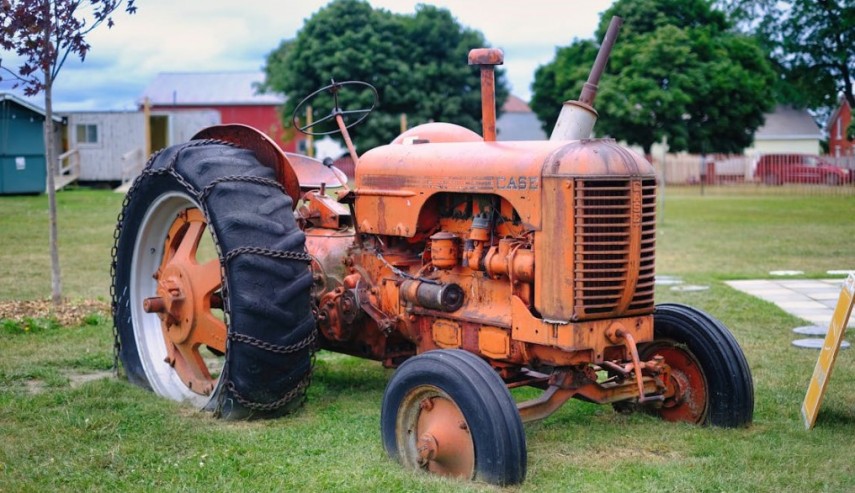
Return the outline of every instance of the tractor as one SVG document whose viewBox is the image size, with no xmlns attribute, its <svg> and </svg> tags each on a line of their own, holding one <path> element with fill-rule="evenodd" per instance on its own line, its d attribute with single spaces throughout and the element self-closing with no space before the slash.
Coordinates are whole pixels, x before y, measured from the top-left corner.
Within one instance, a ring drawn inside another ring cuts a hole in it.
<svg viewBox="0 0 855 493">
<path fill-rule="evenodd" d="M 294 113 L 323 97 L 331 106 L 328 116 L 296 126 L 310 135 L 326 122 L 341 133 L 356 167 L 353 183 L 330 163 L 283 151 L 262 133 L 244 125 L 207 127 L 187 143 L 154 153 L 126 196 L 116 229 L 112 268 L 116 356 L 131 382 L 225 419 L 275 418 L 303 404 L 317 351 L 323 349 L 375 360 L 394 369 L 382 400 L 380 434 L 386 452 L 406 467 L 442 475 L 505 485 L 525 480 L 527 456 L 523 423 L 548 417 L 572 397 L 625 410 L 641 410 L 671 421 L 728 427 L 746 426 L 752 421 L 754 396 L 750 370 L 740 346 L 725 326 L 703 311 L 680 304 L 654 304 L 657 185 L 655 170 L 645 158 L 610 139 L 589 139 L 597 114 L 593 107 L 597 85 L 621 22 L 613 21 L 579 101 L 567 101 L 548 141 L 496 142 L 494 67 L 504 61 L 499 49 L 472 49 L 468 64 L 481 66 L 483 135 L 450 123 L 428 123 L 406 130 L 391 143 L 357 155 L 347 129 L 367 118 L 372 108 L 348 109 L 340 104 L 346 91 L 377 91 L 364 82 L 334 82 L 305 98 Z M 543 390 L 532 399 L 516 403 L 509 390 L 523 385 Z"/>
</svg>

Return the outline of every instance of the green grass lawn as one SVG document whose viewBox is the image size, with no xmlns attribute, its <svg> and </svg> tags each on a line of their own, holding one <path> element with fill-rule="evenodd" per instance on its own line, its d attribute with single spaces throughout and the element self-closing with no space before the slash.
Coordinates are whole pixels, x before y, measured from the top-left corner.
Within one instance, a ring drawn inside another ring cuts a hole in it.
<svg viewBox="0 0 855 493">
<path fill-rule="evenodd" d="M 753 373 L 756 393 L 755 423 L 747 429 L 727 430 L 666 423 L 645 415 L 620 415 L 608 407 L 572 401 L 545 421 L 526 425 L 529 465 L 526 483 L 506 491 L 798 491 L 855 491 L 855 350 L 841 352 L 815 430 L 805 432 L 798 412 L 818 353 L 792 348 L 790 329 L 801 322 L 767 303 L 728 288 L 723 279 L 765 277 L 773 269 L 799 269 L 811 277 L 824 277 L 827 269 L 855 268 L 855 197 L 705 196 L 669 189 L 659 225 L 657 272 L 712 286 L 707 292 L 679 293 L 660 287 L 657 301 L 678 301 L 705 309 L 728 325 L 744 348 Z M 380 401 L 390 372 L 375 363 L 330 353 L 320 354 L 307 405 L 293 416 L 266 422 L 222 422 L 113 378 L 84 382 L 81 375 L 109 371 L 112 364 L 110 322 L 102 317 L 90 317 L 82 327 L 46 327 L 24 333 L 0 327 L 0 491 L 311 491 L 500 491 L 495 487 L 440 479 L 403 470 L 385 456 L 379 437 Z M 109 192 L 77 190 L 59 194 L 60 225 L 65 295 L 72 299 L 109 297 L 109 253 L 121 196 Z M 46 198 L 0 196 L 0 300 L 42 298 L 49 295 Z"/>
</svg>

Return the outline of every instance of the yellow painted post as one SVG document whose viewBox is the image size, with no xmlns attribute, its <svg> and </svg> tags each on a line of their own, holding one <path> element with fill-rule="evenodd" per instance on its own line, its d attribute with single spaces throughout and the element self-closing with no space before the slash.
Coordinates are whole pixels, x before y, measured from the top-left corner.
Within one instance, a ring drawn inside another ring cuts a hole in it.
<svg viewBox="0 0 855 493">
<path fill-rule="evenodd" d="M 806 429 L 812 429 L 815 423 L 822 400 L 838 353 L 842 342 L 847 324 L 855 303 L 855 273 L 850 273 L 841 291 L 827 334 L 811 379 L 808 388 L 801 410 L 802 415 Z"/>
<path fill-rule="evenodd" d="M 400 118 L 400 133 L 404 133 L 407 129 L 408 126 L 407 117 L 406 113 L 401 113 Z"/>
</svg>

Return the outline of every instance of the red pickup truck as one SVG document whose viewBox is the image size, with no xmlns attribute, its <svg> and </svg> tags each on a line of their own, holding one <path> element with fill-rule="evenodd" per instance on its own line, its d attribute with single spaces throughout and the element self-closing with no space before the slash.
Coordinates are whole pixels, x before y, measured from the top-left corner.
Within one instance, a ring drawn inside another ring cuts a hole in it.
<svg viewBox="0 0 855 493">
<path fill-rule="evenodd" d="M 754 175 L 755 179 L 770 185 L 780 185 L 784 183 L 806 183 L 836 185 L 851 183 L 853 179 L 853 171 L 836 166 L 815 155 L 803 154 L 766 154 L 759 157 Z"/>
</svg>

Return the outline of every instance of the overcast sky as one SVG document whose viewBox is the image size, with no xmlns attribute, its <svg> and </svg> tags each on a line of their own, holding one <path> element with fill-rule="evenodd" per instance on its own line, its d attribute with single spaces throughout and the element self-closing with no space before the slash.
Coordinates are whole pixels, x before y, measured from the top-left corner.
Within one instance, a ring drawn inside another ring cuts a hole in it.
<svg viewBox="0 0 855 493">
<path fill-rule="evenodd" d="M 61 72 L 54 88 L 55 109 L 59 111 L 135 109 L 145 86 L 159 72 L 180 72 L 261 70 L 266 56 L 283 39 L 294 37 L 306 19 L 328 2 L 321 0 L 308 0 L 276 2 L 257 0 L 137 0 L 138 12 L 134 15 L 116 14 L 116 26 L 111 29 L 101 26 L 87 38 L 92 48 L 84 64 L 70 59 Z M 400 13 L 413 13 L 417 3 L 428 3 L 446 8 L 464 25 L 481 31 L 491 45 L 504 50 L 506 71 L 514 93 L 526 100 L 530 100 L 530 87 L 535 69 L 553 58 L 556 46 L 566 46 L 575 38 L 591 38 L 601 15 L 613 0 L 513 0 L 480 1 L 476 0 L 369 0 L 372 6 Z M 4 65 L 13 61 L 7 53 L 1 53 Z M 2 81 L 0 91 L 10 90 L 10 83 Z M 32 101 L 42 106 L 40 97 Z"/>
</svg>

